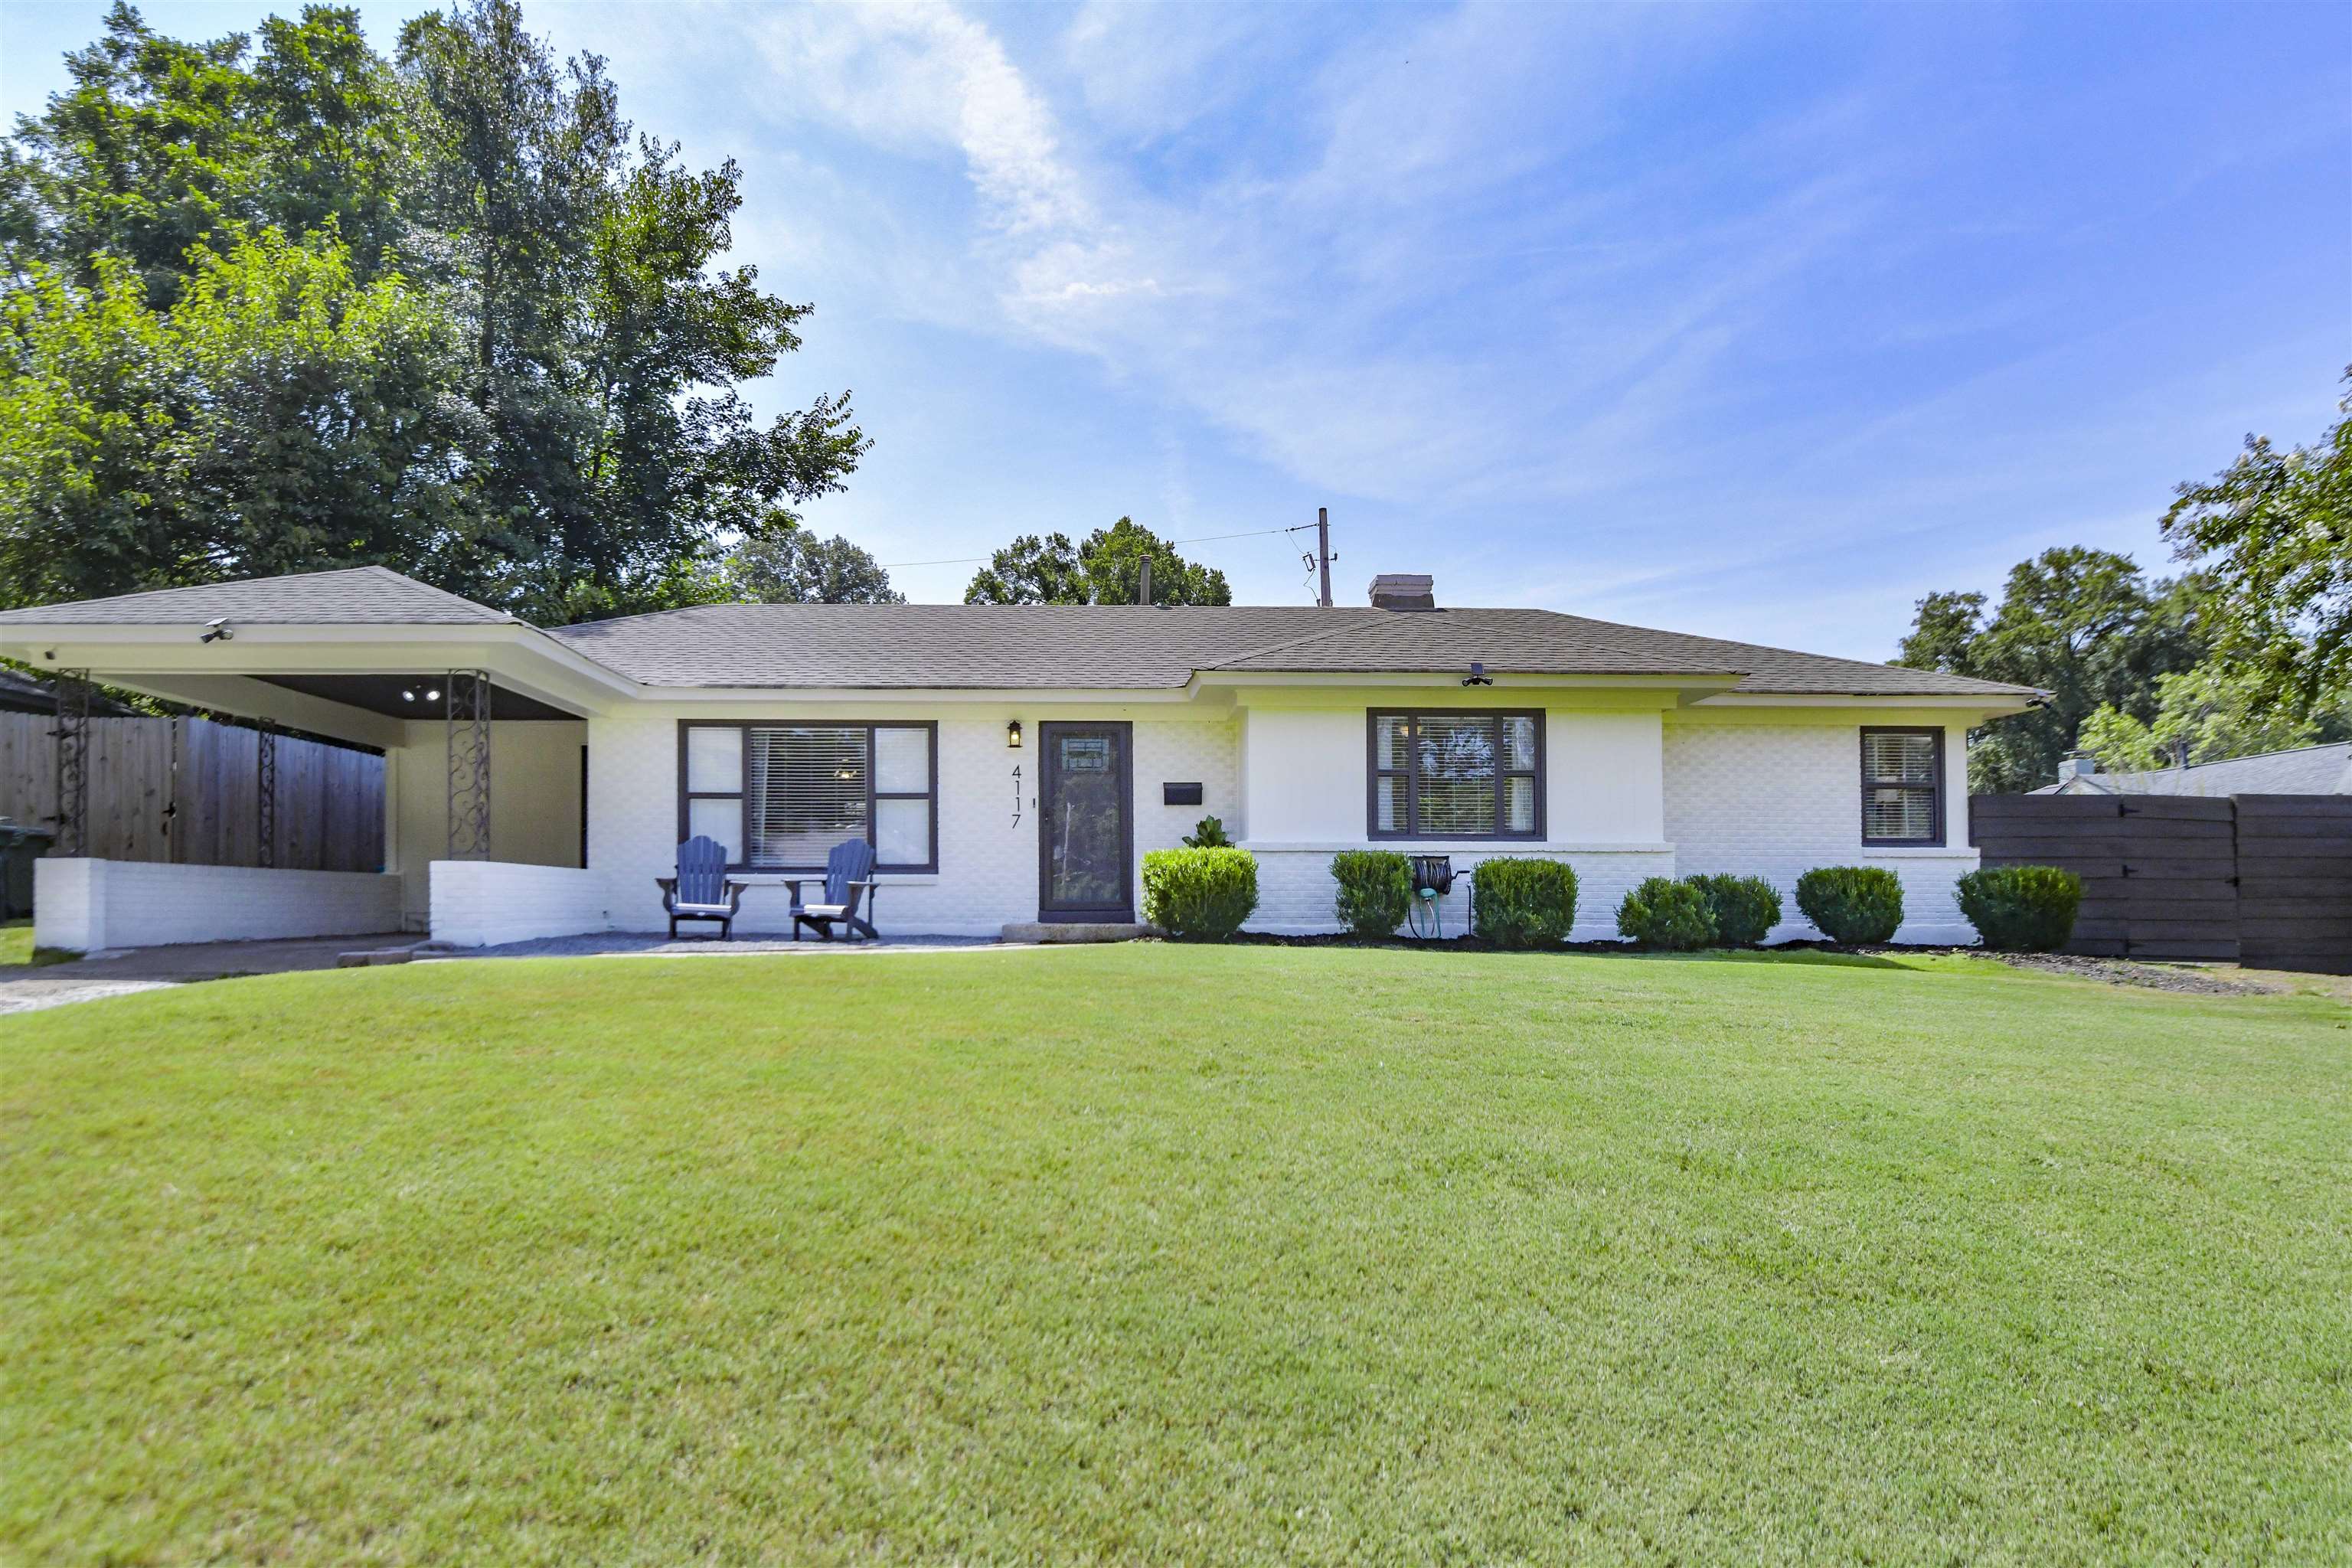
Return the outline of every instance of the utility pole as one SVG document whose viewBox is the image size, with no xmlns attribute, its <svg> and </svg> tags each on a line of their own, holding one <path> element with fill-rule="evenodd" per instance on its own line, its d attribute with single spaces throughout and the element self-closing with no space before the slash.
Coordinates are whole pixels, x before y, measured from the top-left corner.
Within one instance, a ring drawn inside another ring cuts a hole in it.
<svg viewBox="0 0 2352 1568">
<path fill-rule="evenodd" d="M 1319 606 L 1332 607 L 1332 597 L 1330 566 L 1333 559 L 1329 546 L 1328 508 L 1318 507 L 1318 560 L 1319 571 Z"/>
</svg>

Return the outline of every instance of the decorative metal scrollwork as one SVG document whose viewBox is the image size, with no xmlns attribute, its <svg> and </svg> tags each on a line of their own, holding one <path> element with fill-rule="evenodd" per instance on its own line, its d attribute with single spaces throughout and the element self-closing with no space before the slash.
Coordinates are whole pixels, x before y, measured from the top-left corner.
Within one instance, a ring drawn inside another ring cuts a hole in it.
<svg viewBox="0 0 2352 1568">
<path fill-rule="evenodd" d="M 270 868 L 276 866 L 278 750 L 278 732 L 276 725 L 264 721 L 257 729 L 257 867 Z"/>
<path fill-rule="evenodd" d="M 445 680 L 447 759 L 447 858 L 451 859 L 488 859 L 491 856 L 491 681 L 485 671 L 449 671 Z"/>
<path fill-rule="evenodd" d="M 87 857 L 90 852 L 87 822 L 89 785 L 88 761 L 91 690 L 86 669 L 58 671 L 56 684 L 57 724 L 52 732 L 56 740 L 56 820 L 58 828 L 54 853 L 62 857 Z"/>
</svg>

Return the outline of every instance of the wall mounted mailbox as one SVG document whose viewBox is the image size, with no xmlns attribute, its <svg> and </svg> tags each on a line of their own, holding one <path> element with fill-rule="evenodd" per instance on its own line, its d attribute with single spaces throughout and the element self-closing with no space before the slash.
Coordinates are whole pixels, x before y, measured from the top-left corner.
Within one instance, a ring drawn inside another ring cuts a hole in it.
<svg viewBox="0 0 2352 1568">
<path fill-rule="evenodd" d="M 1203 787 L 1200 782 L 1185 783 L 1163 783 L 1163 804 L 1169 805 L 1199 805 L 1203 801 Z"/>
</svg>

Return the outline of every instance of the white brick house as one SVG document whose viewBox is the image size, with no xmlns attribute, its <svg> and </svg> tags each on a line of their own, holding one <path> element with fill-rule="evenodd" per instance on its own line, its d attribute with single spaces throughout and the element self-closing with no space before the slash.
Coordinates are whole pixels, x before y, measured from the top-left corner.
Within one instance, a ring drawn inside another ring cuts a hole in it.
<svg viewBox="0 0 2352 1568">
<path fill-rule="evenodd" d="M 1579 937 L 1612 936 L 1615 903 L 1642 877 L 1715 870 L 1763 875 L 1784 889 L 1813 865 L 1886 864 L 1906 885 L 1905 941 L 1970 941 L 1952 885 L 1967 868 L 1966 731 L 2036 698 L 2025 689 L 1526 610 L 1435 609 L 1418 595 L 1359 608 L 723 605 L 546 631 L 375 567 L 0 613 L 0 656 L 383 749 L 388 756 L 387 865 L 373 889 L 304 881 L 311 874 L 163 868 L 173 888 L 126 883 L 97 863 L 42 872 L 41 939 L 74 946 L 339 930 L 357 920 L 393 921 L 461 945 L 664 923 L 656 884 L 694 832 L 723 843 L 745 891 L 739 930 L 789 930 L 784 878 L 806 873 L 842 837 L 865 837 L 878 856 L 876 916 L 887 933 L 985 934 L 1034 920 L 1132 920 L 1140 859 L 1213 814 L 1260 861 L 1259 930 L 1332 929 L 1331 853 L 1371 845 L 1452 856 L 1457 869 L 1493 854 L 1559 857 L 1580 875 Z M 486 745 L 490 784 L 478 790 L 467 763 Z"/>
</svg>

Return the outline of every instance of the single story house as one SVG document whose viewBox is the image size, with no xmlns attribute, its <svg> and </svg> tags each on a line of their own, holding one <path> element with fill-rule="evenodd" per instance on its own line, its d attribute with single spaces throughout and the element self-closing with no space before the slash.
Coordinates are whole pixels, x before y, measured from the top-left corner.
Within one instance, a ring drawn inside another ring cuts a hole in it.
<svg viewBox="0 0 2352 1568">
<path fill-rule="evenodd" d="M 2352 742 L 2335 742 L 2218 760 L 2158 770 L 2100 771 L 2095 759 L 2080 755 L 2068 757 L 2061 763 L 2059 782 L 2027 793 L 2034 795 L 2174 795 L 2220 798 L 2252 795 L 2352 795 Z"/>
<path fill-rule="evenodd" d="M 1822 864 L 1884 864 L 1904 881 L 1906 941 L 1971 941 L 1953 885 L 1979 859 L 1967 840 L 1966 731 L 2038 699 L 2030 689 L 1526 609 L 1438 608 L 1428 578 L 1381 578 L 1364 607 L 723 605 L 545 629 L 378 567 L 170 590 L 0 613 L 0 654 L 47 669 L 380 748 L 387 754 L 386 863 L 381 875 L 46 860 L 38 901 L 39 941 L 82 949 L 230 937 L 414 929 L 467 946 L 599 929 L 659 930 L 656 887 L 688 835 L 717 838 L 748 884 L 739 930 L 787 931 L 785 878 L 821 867 L 831 845 L 861 836 L 877 851 L 877 918 L 886 933 L 992 934 L 1025 921 L 1131 921 L 1143 852 L 1171 846 L 1213 814 L 1261 866 L 1256 929 L 1295 932 L 1333 929 L 1332 852 L 1368 846 L 1451 855 L 1457 868 L 1498 854 L 1565 858 L 1581 881 L 1576 935 L 1610 938 L 1622 892 L 1650 875 L 1757 873 L 1790 891 L 1800 872 Z M 1791 901 L 1777 939 L 1809 936 Z"/>
</svg>

